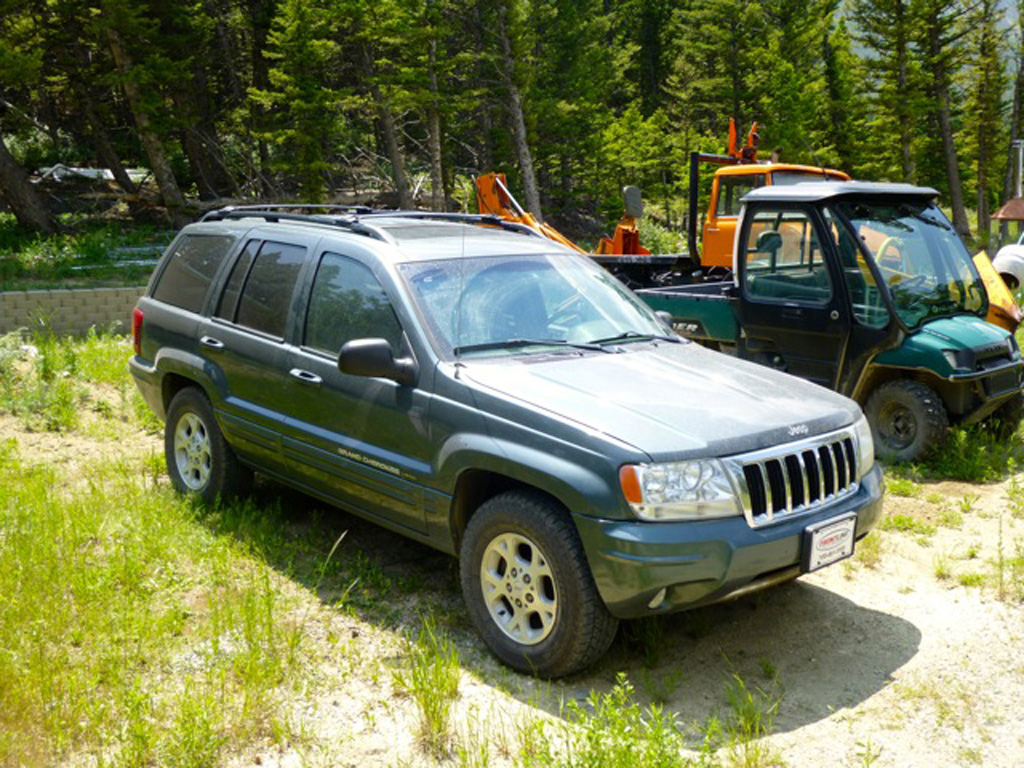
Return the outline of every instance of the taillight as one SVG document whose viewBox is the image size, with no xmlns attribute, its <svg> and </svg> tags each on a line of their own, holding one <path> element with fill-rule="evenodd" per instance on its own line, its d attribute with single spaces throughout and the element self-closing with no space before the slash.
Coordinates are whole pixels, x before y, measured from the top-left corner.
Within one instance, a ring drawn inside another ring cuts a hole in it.
<svg viewBox="0 0 1024 768">
<path fill-rule="evenodd" d="M 143 311 L 136 306 L 133 311 L 132 326 L 133 346 L 135 354 L 141 356 L 141 334 L 143 319 Z"/>
</svg>

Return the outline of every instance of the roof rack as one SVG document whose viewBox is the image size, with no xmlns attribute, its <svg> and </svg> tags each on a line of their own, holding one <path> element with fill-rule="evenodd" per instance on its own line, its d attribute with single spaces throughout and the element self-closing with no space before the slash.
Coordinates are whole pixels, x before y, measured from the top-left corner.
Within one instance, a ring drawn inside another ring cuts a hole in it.
<svg viewBox="0 0 1024 768">
<path fill-rule="evenodd" d="M 207 212 L 200 220 L 204 222 L 250 218 L 260 218 L 268 222 L 290 221 L 310 223 L 336 227 L 387 242 L 393 242 L 395 238 L 370 222 L 379 218 L 399 218 L 470 223 L 498 227 L 505 230 L 538 237 L 543 237 L 532 228 L 522 224 L 506 220 L 494 214 L 476 214 L 399 210 L 383 210 L 360 206 L 344 206 L 305 204 L 258 204 L 239 206 L 229 206 Z M 348 215 L 339 216 L 296 212 L 311 209 L 322 209 L 326 211 L 341 211 Z"/>
<path fill-rule="evenodd" d="M 294 213 L 289 210 L 283 212 L 276 209 L 283 207 L 290 209 L 299 208 L 309 208 L 318 206 L 295 205 L 281 206 L 272 205 L 268 206 L 230 206 L 208 212 L 199 220 L 203 222 L 252 218 L 261 218 L 268 222 L 290 221 L 312 223 L 336 227 L 384 241 L 392 240 L 377 228 L 363 224 L 354 211 L 346 217 L 311 214 Z M 324 206 L 328 208 L 334 208 L 334 206 Z"/>
</svg>

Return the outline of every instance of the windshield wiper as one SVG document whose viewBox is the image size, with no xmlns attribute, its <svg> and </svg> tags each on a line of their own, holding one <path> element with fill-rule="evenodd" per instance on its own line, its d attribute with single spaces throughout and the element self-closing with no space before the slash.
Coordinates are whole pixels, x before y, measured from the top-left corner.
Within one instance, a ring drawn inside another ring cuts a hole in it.
<svg viewBox="0 0 1024 768">
<path fill-rule="evenodd" d="M 622 341 L 645 340 L 655 340 L 664 341 L 672 343 L 682 343 L 683 339 L 676 335 L 666 335 L 642 333 L 634 331 L 626 331 L 614 336 L 598 339 L 591 340 L 590 344 L 599 345 L 604 345 Z"/>
<path fill-rule="evenodd" d="M 507 349 L 531 346 L 555 346 L 609 353 L 612 351 L 593 342 L 587 343 L 579 343 L 558 339 L 541 339 L 515 338 L 504 340 L 478 343 L 458 346 L 452 351 L 457 355 L 468 352 L 498 349 Z"/>
</svg>

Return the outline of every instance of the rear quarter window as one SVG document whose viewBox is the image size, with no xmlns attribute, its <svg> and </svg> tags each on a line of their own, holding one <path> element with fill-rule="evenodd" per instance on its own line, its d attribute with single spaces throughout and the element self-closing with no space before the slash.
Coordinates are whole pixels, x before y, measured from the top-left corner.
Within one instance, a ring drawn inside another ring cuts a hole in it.
<svg viewBox="0 0 1024 768">
<path fill-rule="evenodd" d="M 155 299 L 192 312 L 200 312 L 211 282 L 225 256 L 234 242 L 234 237 L 218 235 L 187 235 L 180 238 L 174 246 L 153 293 Z"/>
</svg>

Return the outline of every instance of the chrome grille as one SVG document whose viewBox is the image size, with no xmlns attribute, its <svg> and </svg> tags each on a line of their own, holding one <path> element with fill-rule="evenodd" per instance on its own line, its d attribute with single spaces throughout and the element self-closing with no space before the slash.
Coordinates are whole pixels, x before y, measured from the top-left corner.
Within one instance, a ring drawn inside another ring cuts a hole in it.
<svg viewBox="0 0 1024 768">
<path fill-rule="evenodd" d="M 756 453 L 735 457 L 728 461 L 740 490 L 745 516 L 752 527 L 767 525 L 780 518 L 827 504 L 853 493 L 858 487 L 857 453 L 852 430 L 842 431 Z"/>
</svg>

